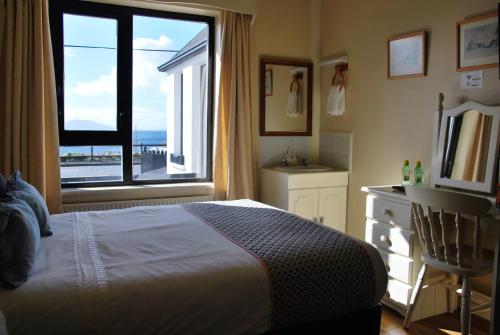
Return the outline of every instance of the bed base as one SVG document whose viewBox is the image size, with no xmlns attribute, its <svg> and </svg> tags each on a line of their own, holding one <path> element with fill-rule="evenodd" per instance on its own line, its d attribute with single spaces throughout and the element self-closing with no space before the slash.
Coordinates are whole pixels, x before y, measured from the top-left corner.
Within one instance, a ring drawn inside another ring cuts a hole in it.
<svg viewBox="0 0 500 335">
<path fill-rule="evenodd" d="M 326 334 L 332 335 L 349 334 L 378 335 L 380 334 L 381 311 L 382 309 L 380 304 L 372 309 L 359 311 L 338 317 L 329 319 L 324 321 L 316 322 L 268 332 L 262 335 L 294 335 L 313 334 L 317 335 Z"/>
</svg>

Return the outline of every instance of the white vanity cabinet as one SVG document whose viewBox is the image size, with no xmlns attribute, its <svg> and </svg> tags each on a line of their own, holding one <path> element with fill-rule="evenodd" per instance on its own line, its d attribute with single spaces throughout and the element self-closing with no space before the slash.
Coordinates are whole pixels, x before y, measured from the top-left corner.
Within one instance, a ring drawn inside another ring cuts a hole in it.
<svg viewBox="0 0 500 335">
<path fill-rule="evenodd" d="M 278 171 L 272 168 L 263 168 L 261 178 L 261 195 L 260 199 L 264 203 L 280 208 L 336 229 L 345 233 L 346 227 L 347 188 L 348 182 L 348 172 L 344 171 L 312 172 L 292 172 Z"/>
<path fill-rule="evenodd" d="M 366 211 L 365 241 L 373 245 L 379 253 L 385 264 L 388 275 L 388 283 L 387 292 L 382 301 L 386 305 L 405 315 L 408 307 L 412 291 L 416 283 L 417 277 L 422 263 L 418 237 L 413 227 L 411 208 L 403 192 L 396 191 L 389 187 L 363 187 L 362 191 L 367 192 Z M 435 285 L 422 290 L 413 313 L 412 320 L 416 320 L 444 313 L 453 308 L 454 302 L 448 302 L 447 290 L 441 285 Z M 442 274 L 435 271 L 429 270 L 427 277 L 431 282 Z"/>
</svg>

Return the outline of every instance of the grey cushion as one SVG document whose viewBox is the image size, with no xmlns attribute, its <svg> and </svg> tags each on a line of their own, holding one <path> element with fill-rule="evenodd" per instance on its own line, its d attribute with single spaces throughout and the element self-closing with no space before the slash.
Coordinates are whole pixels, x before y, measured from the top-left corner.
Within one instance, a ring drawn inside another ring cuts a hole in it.
<svg viewBox="0 0 500 335">
<path fill-rule="evenodd" d="M 16 171 L 10 178 L 8 181 L 8 194 L 15 198 L 25 200 L 32 209 L 36 216 L 39 225 L 41 236 L 50 236 L 53 234 L 50 228 L 49 221 L 49 213 L 45 201 L 36 188 L 22 179 L 21 171 Z"/>
<path fill-rule="evenodd" d="M 35 214 L 29 205 L 24 200 L 16 199 L 0 203 L 0 283 L 4 286 L 11 289 L 17 288 L 26 281 L 40 247 L 40 235 L 39 226 Z"/>
</svg>

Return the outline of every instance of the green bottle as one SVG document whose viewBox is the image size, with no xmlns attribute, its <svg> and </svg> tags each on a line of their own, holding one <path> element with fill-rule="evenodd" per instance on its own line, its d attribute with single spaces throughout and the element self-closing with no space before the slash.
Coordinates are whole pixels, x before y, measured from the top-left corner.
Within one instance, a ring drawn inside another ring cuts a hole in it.
<svg viewBox="0 0 500 335">
<path fill-rule="evenodd" d="M 421 161 L 417 159 L 416 164 L 414 171 L 414 179 L 415 185 L 422 185 L 423 170 L 422 168 Z"/>
<path fill-rule="evenodd" d="M 410 185 L 410 173 L 409 160 L 405 160 L 403 161 L 402 174 L 402 183 L 400 183 L 404 186 L 405 185 Z"/>
</svg>

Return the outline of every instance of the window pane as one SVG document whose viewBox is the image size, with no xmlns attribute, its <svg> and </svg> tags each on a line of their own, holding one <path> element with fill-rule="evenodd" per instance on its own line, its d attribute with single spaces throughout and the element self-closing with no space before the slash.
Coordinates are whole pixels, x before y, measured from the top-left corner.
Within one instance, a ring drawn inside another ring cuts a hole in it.
<svg viewBox="0 0 500 335">
<path fill-rule="evenodd" d="M 113 19 L 76 15 L 64 14 L 63 19 L 64 43 L 64 129 L 82 131 L 117 131 L 117 126 L 117 30 L 117 22 Z"/>
<path fill-rule="evenodd" d="M 207 49 L 208 27 L 207 23 L 145 17 L 141 16 L 133 16 L 133 111 L 134 179 L 141 180 L 184 178 L 204 178 L 206 174 L 206 154 L 207 150 L 206 133 L 206 120 L 207 110 L 206 101 L 207 65 L 208 53 Z"/>
<path fill-rule="evenodd" d="M 61 180 L 63 184 L 76 183 L 101 182 L 122 181 L 123 177 L 122 146 L 66 146 L 60 148 L 61 172 Z"/>
</svg>

